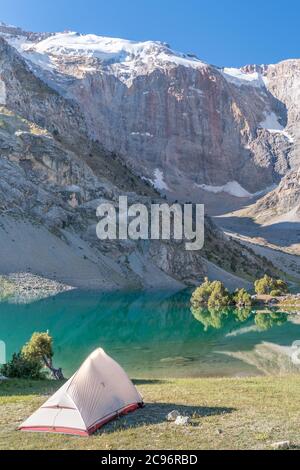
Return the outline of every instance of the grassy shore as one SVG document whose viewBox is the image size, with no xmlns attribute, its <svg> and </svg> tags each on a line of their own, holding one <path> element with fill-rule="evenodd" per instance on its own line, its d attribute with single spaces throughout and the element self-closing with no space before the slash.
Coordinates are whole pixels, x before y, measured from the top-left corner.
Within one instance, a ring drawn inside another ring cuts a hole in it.
<svg viewBox="0 0 300 470">
<path fill-rule="evenodd" d="M 53 393 L 61 384 L 51 381 L 31 381 L 15 380 L 0 382 L 0 449 L 165 449 L 269 449 L 274 441 L 290 440 L 294 448 L 300 448 L 300 409 L 299 402 L 300 376 L 286 376 L 284 377 L 266 377 L 221 379 L 136 380 L 136 383 L 146 402 L 146 407 L 109 424 L 94 436 L 87 438 L 50 434 L 27 433 L 16 431 L 18 425 L 46 400 L 48 395 Z M 180 426 L 167 422 L 165 416 L 174 409 L 191 417 L 191 424 L 187 426 Z"/>
</svg>

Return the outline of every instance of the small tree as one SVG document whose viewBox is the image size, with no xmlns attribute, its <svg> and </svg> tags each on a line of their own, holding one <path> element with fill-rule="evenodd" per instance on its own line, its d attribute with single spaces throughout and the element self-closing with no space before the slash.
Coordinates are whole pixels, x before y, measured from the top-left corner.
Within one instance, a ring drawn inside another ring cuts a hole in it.
<svg viewBox="0 0 300 470">
<path fill-rule="evenodd" d="M 284 281 L 280 279 L 276 279 L 278 280 L 275 280 L 275 285 L 274 290 L 280 291 L 281 293 L 280 295 L 284 294 L 288 294 L 289 293 L 289 289 L 287 283 Z"/>
<path fill-rule="evenodd" d="M 207 306 L 211 308 L 221 308 L 227 306 L 230 302 L 230 296 L 228 290 L 224 287 L 223 283 L 219 281 L 215 281 L 211 282 L 205 277 L 204 283 L 194 291 L 191 298 L 191 302 L 192 306 L 196 308 L 202 306 Z"/>
<path fill-rule="evenodd" d="M 191 300 L 192 305 L 196 307 L 203 305 L 207 305 L 210 296 L 212 291 L 211 283 L 208 279 L 207 277 L 206 277 L 201 285 L 197 288 L 195 290 L 192 295 Z"/>
<path fill-rule="evenodd" d="M 237 307 L 242 307 L 251 306 L 252 304 L 252 299 L 250 294 L 243 288 L 236 290 L 233 296 L 233 300 Z"/>
<path fill-rule="evenodd" d="M 212 284 L 212 291 L 208 301 L 208 307 L 214 309 L 220 309 L 220 308 L 228 306 L 230 302 L 230 296 L 228 291 L 225 287 L 222 282 L 218 281 L 214 281 Z"/>
<path fill-rule="evenodd" d="M 49 333 L 41 333 L 35 332 L 32 336 L 30 340 L 22 349 L 21 353 L 27 360 L 32 361 L 39 361 L 50 370 L 53 376 L 56 380 L 60 380 L 64 379 L 63 374 L 61 368 L 57 369 L 53 367 L 53 348 L 52 344 L 53 340 Z"/>
<path fill-rule="evenodd" d="M 255 290 L 255 292 L 260 295 L 272 295 L 277 296 L 282 295 L 288 293 L 288 287 L 285 281 L 279 279 L 275 279 L 271 277 L 266 274 L 264 277 L 254 282 Z"/>
</svg>

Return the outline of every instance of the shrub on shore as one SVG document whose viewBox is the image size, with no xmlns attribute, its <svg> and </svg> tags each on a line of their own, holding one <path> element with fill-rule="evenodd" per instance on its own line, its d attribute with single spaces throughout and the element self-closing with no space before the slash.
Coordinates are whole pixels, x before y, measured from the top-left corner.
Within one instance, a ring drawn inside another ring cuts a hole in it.
<svg viewBox="0 0 300 470">
<path fill-rule="evenodd" d="M 252 304 L 252 299 L 250 294 L 243 288 L 239 289 L 237 289 L 233 295 L 233 301 L 236 306 L 240 308 L 240 307 L 244 307 L 251 306 Z"/>
<path fill-rule="evenodd" d="M 264 276 L 264 277 L 255 281 L 254 285 L 256 294 L 260 295 L 264 295 L 279 296 L 287 294 L 289 291 L 288 286 L 286 282 L 280 279 L 276 279 L 271 277 L 267 275 Z"/>
<path fill-rule="evenodd" d="M 40 361 L 34 360 L 30 360 L 24 357 L 21 351 L 17 353 L 14 353 L 11 360 L 0 368 L 0 374 L 8 378 L 14 378 L 37 379 L 45 379 L 45 373 L 43 373 L 42 368 Z"/>
<path fill-rule="evenodd" d="M 14 378 L 39 379 L 46 378 L 47 370 L 51 372 L 53 378 L 59 380 L 64 379 L 61 369 L 54 368 L 53 363 L 53 355 L 54 355 L 52 343 L 53 341 L 48 332 L 44 333 L 39 333 L 35 332 L 31 338 L 18 353 L 13 354 L 12 360 L 0 368 L 0 374 L 1 374 L 9 378 Z"/>
<path fill-rule="evenodd" d="M 221 309 L 229 306 L 230 305 L 234 305 L 238 307 L 252 306 L 252 300 L 251 296 L 244 288 L 238 289 L 232 294 L 230 294 L 221 281 L 209 281 L 206 277 L 204 281 L 198 288 L 196 288 L 192 295 L 191 300 L 192 307 L 196 308 L 201 307 L 206 307 L 216 309 Z"/>
<path fill-rule="evenodd" d="M 230 295 L 228 291 L 225 287 L 223 283 L 219 281 L 209 281 L 208 278 L 205 278 L 204 283 L 199 286 L 193 293 L 191 298 L 191 302 L 192 306 L 196 308 L 202 306 L 207 306 L 213 309 L 227 307 L 230 303 Z"/>
</svg>

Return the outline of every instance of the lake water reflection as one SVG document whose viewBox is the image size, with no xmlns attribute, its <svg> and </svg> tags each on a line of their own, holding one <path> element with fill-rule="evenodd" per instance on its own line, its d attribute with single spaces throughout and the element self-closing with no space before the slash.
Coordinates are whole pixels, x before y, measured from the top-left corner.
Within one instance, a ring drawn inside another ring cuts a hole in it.
<svg viewBox="0 0 300 470">
<path fill-rule="evenodd" d="M 72 291 L 30 304 L 11 304 L 6 302 L 0 303 L 0 340 L 5 341 L 8 356 L 19 349 L 30 337 L 34 331 L 49 331 L 54 338 L 56 365 L 62 366 L 66 376 L 70 376 L 93 349 L 101 346 L 124 367 L 131 377 L 234 376 L 296 372 L 300 369 L 291 362 L 291 346 L 293 342 L 300 339 L 300 316 L 273 311 L 269 313 L 229 309 L 220 312 L 202 309 L 190 310 L 190 291 L 177 293 L 159 292 L 144 293 L 138 292 L 108 293 Z"/>
</svg>

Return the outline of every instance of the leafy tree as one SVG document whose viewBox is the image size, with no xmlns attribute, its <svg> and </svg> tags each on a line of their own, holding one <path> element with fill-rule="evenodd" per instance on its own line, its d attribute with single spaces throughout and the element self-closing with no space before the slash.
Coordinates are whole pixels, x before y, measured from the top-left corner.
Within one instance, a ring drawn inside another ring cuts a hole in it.
<svg viewBox="0 0 300 470">
<path fill-rule="evenodd" d="M 271 296 L 274 297 L 278 297 L 282 295 L 282 291 L 279 289 L 273 289 L 270 293 Z"/>
<path fill-rule="evenodd" d="M 218 309 L 228 306 L 230 302 L 230 296 L 228 291 L 224 286 L 222 282 L 218 281 L 214 281 L 212 284 L 212 291 L 208 301 L 208 306 L 209 308 Z"/>
<path fill-rule="evenodd" d="M 236 290 L 233 296 L 233 300 L 237 307 L 242 307 L 251 306 L 252 304 L 252 299 L 250 294 L 243 288 Z"/>
<path fill-rule="evenodd" d="M 211 282 L 207 279 L 209 278 L 205 278 L 204 283 L 203 283 L 197 288 L 195 290 L 192 295 L 191 300 L 192 305 L 196 307 L 200 305 L 207 305 L 210 296 L 212 291 Z"/>
<path fill-rule="evenodd" d="M 283 294 L 287 294 L 289 293 L 289 289 L 288 286 L 286 282 L 280 279 L 277 279 L 275 282 L 275 289 L 279 291 L 281 291 L 281 295 Z"/>
<path fill-rule="evenodd" d="M 41 364 L 49 369 L 55 379 L 60 380 L 64 378 L 62 372 L 61 368 L 57 369 L 53 367 L 53 341 L 51 336 L 47 333 L 41 333 L 35 332 L 32 336 L 30 340 L 22 349 L 21 353 L 27 360 L 31 361 L 40 361 Z"/>
<path fill-rule="evenodd" d="M 255 288 L 255 292 L 260 295 L 273 295 L 272 292 L 276 292 L 277 296 L 278 294 L 280 295 L 288 293 L 288 287 L 285 281 L 279 279 L 275 279 L 266 274 L 263 278 L 256 280 L 254 284 Z"/>
<path fill-rule="evenodd" d="M 191 298 L 191 302 L 192 306 L 196 308 L 202 306 L 207 306 L 210 308 L 219 308 L 226 307 L 230 302 L 230 296 L 228 290 L 224 287 L 223 283 L 219 281 L 210 282 L 206 277 L 204 283 L 194 291 Z"/>
</svg>

